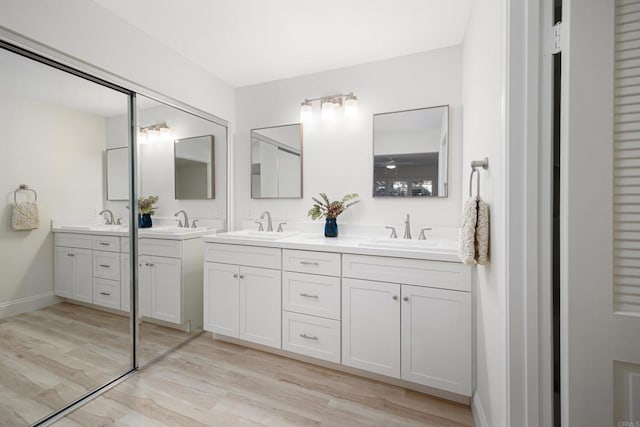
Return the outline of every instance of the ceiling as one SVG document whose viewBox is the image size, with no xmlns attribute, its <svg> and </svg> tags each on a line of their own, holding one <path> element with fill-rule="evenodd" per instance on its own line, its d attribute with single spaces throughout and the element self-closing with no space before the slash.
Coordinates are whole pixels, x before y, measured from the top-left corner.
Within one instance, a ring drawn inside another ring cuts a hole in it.
<svg viewBox="0 0 640 427">
<path fill-rule="evenodd" d="M 175 1 L 171 0 L 93 0 L 107 9 L 234 87 L 238 87 L 318 72 L 460 44 L 464 35 L 472 0 L 201 0 Z"/>
</svg>

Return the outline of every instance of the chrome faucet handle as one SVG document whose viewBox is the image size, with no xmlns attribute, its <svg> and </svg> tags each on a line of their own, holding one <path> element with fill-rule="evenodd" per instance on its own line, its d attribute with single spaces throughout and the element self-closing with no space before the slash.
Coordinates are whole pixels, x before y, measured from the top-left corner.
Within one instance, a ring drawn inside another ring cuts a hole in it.
<svg viewBox="0 0 640 427">
<path fill-rule="evenodd" d="M 192 226 L 191 227 L 193 228 L 197 228 L 197 225 L 196 225 L 199 220 L 200 219 L 194 219 L 192 222 Z"/>
<path fill-rule="evenodd" d="M 285 222 L 281 223 L 280 222 L 277 228 L 277 232 L 282 232 L 284 231 L 282 226 L 288 224 Z"/>
<path fill-rule="evenodd" d="M 254 221 L 254 223 L 259 225 L 258 230 L 259 231 L 264 231 L 264 229 L 263 224 L 259 221 Z"/>
<path fill-rule="evenodd" d="M 178 222 L 178 228 L 183 228 L 183 224 L 181 219 L 176 218 L 176 219 Z"/>
<path fill-rule="evenodd" d="M 395 227 L 389 226 L 385 226 L 385 229 L 390 229 L 391 231 L 390 237 L 388 238 L 396 239 L 398 237 L 396 231 Z"/>
<path fill-rule="evenodd" d="M 122 218 L 120 217 L 118 217 L 116 223 L 116 225 L 122 225 Z"/>
<path fill-rule="evenodd" d="M 425 232 L 426 231 L 430 231 L 433 229 L 429 227 L 426 228 L 422 228 L 419 235 L 418 239 L 421 240 L 427 240 L 427 238 Z"/>
</svg>

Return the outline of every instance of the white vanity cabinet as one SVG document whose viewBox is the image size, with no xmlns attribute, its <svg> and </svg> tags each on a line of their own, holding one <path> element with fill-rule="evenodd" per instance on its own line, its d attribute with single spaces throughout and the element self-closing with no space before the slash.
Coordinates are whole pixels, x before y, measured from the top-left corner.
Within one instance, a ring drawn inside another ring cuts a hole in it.
<svg viewBox="0 0 640 427">
<path fill-rule="evenodd" d="M 91 249 L 76 248 L 60 246 L 55 246 L 55 270 L 54 291 L 56 295 L 89 303 L 93 303 L 92 266 L 93 262 Z"/>
<path fill-rule="evenodd" d="M 180 240 L 149 238 L 140 238 L 139 243 L 138 271 L 139 283 L 139 311 L 141 316 L 174 324 L 183 325 L 190 330 L 202 328 L 202 244 L 200 239 L 192 239 Z"/>
<path fill-rule="evenodd" d="M 467 396 L 471 396 L 472 378 L 472 354 L 470 270 L 461 264 L 359 255 L 343 255 L 343 283 L 343 317 L 342 330 L 343 364 L 390 376 Z M 384 280 L 393 277 L 401 278 L 405 283 L 394 283 L 372 280 L 377 277 Z"/>
<path fill-rule="evenodd" d="M 205 247 L 204 296 L 204 329 L 219 334 L 241 339 L 270 347 L 281 348 L 281 249 L 207 243 Z"/>
</svg>

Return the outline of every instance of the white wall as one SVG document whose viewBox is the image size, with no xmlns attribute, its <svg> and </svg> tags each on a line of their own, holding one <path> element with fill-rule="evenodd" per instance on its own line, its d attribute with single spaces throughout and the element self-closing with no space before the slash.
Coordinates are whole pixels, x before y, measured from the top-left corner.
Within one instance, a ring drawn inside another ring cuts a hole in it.
<svg viewBox="0 0 640 427">
<path fill-rule="evenodd" d="M 50 231 L 51 219 L 55 217 L 85 217 L 97 214 L 102 204 L 102 158 L 105 145 L 105 123 L 103 118 L 50 104 L 26 99 L 5 93 L 0 93 L 0 115 L 3 119 L 0 129 L 0 192 L 4 196 L 0 201 L 0 269 L 2 273 L 0 291 L 0 304 L 53 292 L 54 273 L 53 260 L 53 235 Z M 38 194 L 40 228 L 32 231 L 14 231 L 10 225 L 14 190 L 22 183 L 30 185 Z"/>
<path fill-rule="evenodd" d="M 507 412 L 508 396 L 506 382 L 506 277 L 505 273 L 506 263 L 505 246 L 506 242 L 505 157 L 506 144 L 504 134 L 503 98 L 504 92 L 504 62 L 505 4 L 503 0 L 476 0 L 473 4 L 472 11 L 463 44 L 463 89 L 462 102 L 464 106 L 463 140 L 464 140 L 462 161 L 465 166 L 465 180 L 468 179 L 468 165 L 471 160 L 489 157 L 489 171 L 481 171 L 481 196 L 490 204 L 491 224 L 490 249 L 491 263 L 486 266 L 479 266 L 474 269 L 476 304 L 477 361 L 477 383 L 474 401 L 474 411 L 480 410 L 486 419 L 487 427 L 507 426 Z"/>
<path fill-rule="evenodd" d="M 355 192 L 360 194 L 362 202 L 341 216 L 339 222 L 378 225 L 401 225 L 406 212 L 412 213 L 412 226 L 459 226 L 462 190 L 461 93 L 462 84 L 461 47 L 457 46 L 403 57 L 237 89 L 236 96 L 237 131 L 234 143 L 235 215 L 236 225 L 250 217 L 258 217 L 263 210 L 270 210 L 275 218 L 299 221 L 309 220 L 306 214 L 312 203 L 311 196 L 324 191 L 333 199 Z M 451 191 L 448 198 L 441 199 L 397 200 L 372 197 L 372 114 L 439 105 L 450 104 L 451 145 L 449 178 Z M 333 121 L 321 121 L 318 103 L 314 103 L 314 119 L 303 125 L 303 200 L 251 200 L 250 195 L 250 129 L 299 122 L 300 103 L 304 99 L 351 91 L 358 97 L 358 117 L 346 118 L 339 109 Z"/>
</svg>

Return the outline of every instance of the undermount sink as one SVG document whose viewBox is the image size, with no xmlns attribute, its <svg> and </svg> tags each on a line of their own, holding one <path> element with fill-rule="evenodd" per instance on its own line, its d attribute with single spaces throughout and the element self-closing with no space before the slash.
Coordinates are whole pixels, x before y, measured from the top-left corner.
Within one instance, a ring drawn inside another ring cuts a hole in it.
<svg viewBox="0 0 640 427">
<path fill-rule="evenodd" d="M 434 250 L 442 252 L 457 252 L 457 247 L 456 242 L 452 240 L 438 239 L 417 240 L 407 239 L 380 239 L 360 242 L 359 246 L 363 247 L 378 248 L 384 248 L 404 250 Z"/>
<path fill-rule="evenodd" d="M 240 230 L 236 231 L 220 233 L 216 236 L 226 238 L 250 239 L 265 240 L 274 241 L 279 240 L 297 235 L 300 232 L 296 231 L 271 232 L 251 230 Z"/>
</svg>

